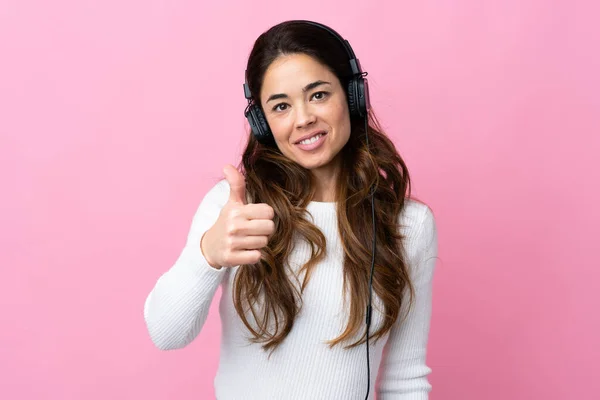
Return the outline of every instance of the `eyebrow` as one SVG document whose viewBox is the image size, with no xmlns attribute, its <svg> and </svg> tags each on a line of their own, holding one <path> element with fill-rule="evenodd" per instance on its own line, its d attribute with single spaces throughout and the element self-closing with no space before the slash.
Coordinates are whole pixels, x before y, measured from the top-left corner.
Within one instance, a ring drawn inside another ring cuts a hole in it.
<svg viewBox="0 0 600 400">
<path fill-rule="evenodd" d="M 303 88 L 301 91 L 306 92 L 315 88 L 319 86 L 327 84 L 331 85 L 331 83 L 326 81 L 318 80 L 317 81 L 310 83 Z M 270 96 L 269 97 L 266 101 L 266 103 L 267 103 L 273 100 L 284 98 L 288 98 L 287 94 L 282 93 L 278 93 L 280 94 L 274 94 Z"/>
</svg>

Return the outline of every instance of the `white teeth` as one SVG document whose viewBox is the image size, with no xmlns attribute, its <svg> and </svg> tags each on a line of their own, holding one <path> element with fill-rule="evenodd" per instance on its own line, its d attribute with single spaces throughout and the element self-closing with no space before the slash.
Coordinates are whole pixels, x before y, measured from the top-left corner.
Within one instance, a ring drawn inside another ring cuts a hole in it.
<svg viewBox="0 0 600 400">
<path fill-rule="evenodd" d="M 315 142 L 324 134 L 320 133 L 315 136 L 311 138 L 307 139 L 304 140 L 299 143 L 301 144 L 310 144 Z"/>
</svg>

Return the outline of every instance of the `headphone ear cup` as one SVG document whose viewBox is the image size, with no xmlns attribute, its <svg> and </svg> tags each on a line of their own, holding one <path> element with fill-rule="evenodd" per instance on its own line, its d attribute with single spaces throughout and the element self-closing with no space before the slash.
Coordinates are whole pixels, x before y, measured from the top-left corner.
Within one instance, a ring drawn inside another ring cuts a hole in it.
<svg viewBox="0 0 600 400">
<path fill-rule="evenodd" d="M 264 115 L 261 109 L 257 106 L 253 104 L 248 109 L 245 114 L 250 126 L 252 133 L 258 142 L 265 145 L 271 144 L 274 142 L 273 137 L 268 124 Z"/>
<path fill-rule="evenodd" d="M 366 80 L 361 77 L 350 79 L 348 86 L 348 104 L 351 115 L 358 118 L 362 118 L 367 116 L 369 105 L 368 85 Z"/>
<path fill-rule="evenodd" d="M 359 112 L 362 117 L 366 117 L 370 108 L 370 102 L 368 82 L 366 78 L 361 77 L 357 83 L 357 92 L 358 98 L 357 100 Z"/>
<path fill-rule="evenodd" d="M 256 114 L 256 118 L 258 122 L 258 124 L 261 128 L 261 132 L 263 133 L 263 136 L 270 137 L 272 137 L 272 132 L 271 134 L 270 128 L 266 120 L 266 118 L 262 110 L 258 107 L 256 107 L 255 110 Z"/>
<path fill-rule="evenodd" d="M 354 79 L 351 79 L 348 84 L 347 97 L 350 115 L 353 117 L 355 117 L 359 116 L 357 104 L 356 83 Z"/>
</svg>

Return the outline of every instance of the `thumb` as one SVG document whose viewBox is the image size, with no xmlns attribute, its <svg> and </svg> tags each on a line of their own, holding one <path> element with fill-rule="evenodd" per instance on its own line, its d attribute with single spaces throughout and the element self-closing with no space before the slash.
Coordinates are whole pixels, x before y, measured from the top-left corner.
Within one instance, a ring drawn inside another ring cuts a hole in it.
<svg viewBox="0 0 600 400">
<path fill-rule="evenodd" d="M 243 175 L 232 165 L 229 164 L 224 167 L 223 172 L 227 181 L 228 181 L 230 188 L 230 192 L 229 201 L 244 204 L 246 204 L 246 188 L 245 179 Z"/>
</svg>

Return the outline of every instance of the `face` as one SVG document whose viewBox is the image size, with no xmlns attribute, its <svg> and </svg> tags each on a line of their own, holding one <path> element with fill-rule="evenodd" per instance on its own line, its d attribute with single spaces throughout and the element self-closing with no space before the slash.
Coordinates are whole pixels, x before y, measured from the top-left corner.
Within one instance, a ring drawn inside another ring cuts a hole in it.
<svg viewBox="0 0 600 400">
<path fill-rule="evenodd" d="M 317 174 L 334 174 L 338 164 L 337 155 L 347 142 L 350 135 L 350 123 L 349 112 L 345 93 L 337 77 L 325 66 L 310 56 L 303 54 L 282 55 L 274 61 L 266 71 L 260 95 L 262 107 L 278 147 L 286 157 Z"/>
</svg>

